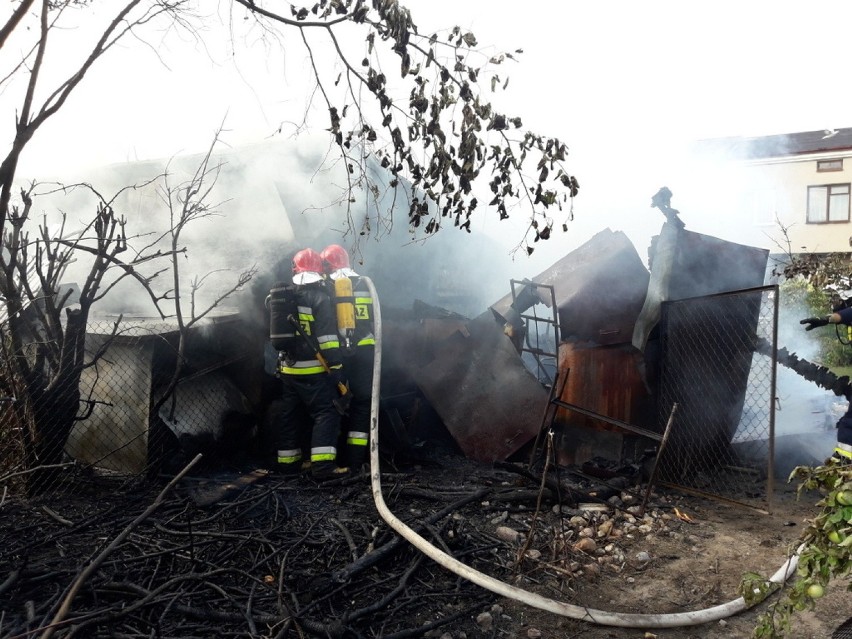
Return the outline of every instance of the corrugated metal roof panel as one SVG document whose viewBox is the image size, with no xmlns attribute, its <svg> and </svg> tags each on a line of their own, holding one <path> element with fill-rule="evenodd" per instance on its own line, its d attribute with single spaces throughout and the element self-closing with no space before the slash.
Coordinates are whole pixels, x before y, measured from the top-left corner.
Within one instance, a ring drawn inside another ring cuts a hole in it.
<svg viewBox="0 0 852 639">
<path fill-rule="evenodd" d="M 489 311 L 466 324 L 465 331 L 458 331 L 438 345 L 432 362 L 416 371 L 415 377 L 417 384 L 437 412 L 465 455 L 473 459 L 485 462 L 505 460 L 538 434 L 549 394 L 524 366 L 516 351 Z"/>
<path fill-rule="evenodd" d="M 634 324 L 644 302 L 650 276 L 633 245 L 624 233 L 605 229 L 555 263 L 547 270 L 532 278 L 533 282 L 553 286 L 559 315 L 561 339 L 587 340 L 601 344 L 627 343 L 631 340 Z M 496 313 L 503 315 L 513 301 L 510 294 L 490 306 Z"/>
</svg>

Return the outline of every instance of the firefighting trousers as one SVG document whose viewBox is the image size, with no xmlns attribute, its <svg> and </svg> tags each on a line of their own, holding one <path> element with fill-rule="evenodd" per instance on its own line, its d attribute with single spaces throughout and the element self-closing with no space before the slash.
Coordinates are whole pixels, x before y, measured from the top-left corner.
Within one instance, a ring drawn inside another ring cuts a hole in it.
<svg viewBox="0 0 852 639">
<path fill-rule="evenodd" d="M 837 444 L 834 452 L 837 456 L 852 462 L 852 402 L 850 402 L 849 408 L 844 416 L 840 418 L 837 424 Z"/>
<path fill-rule="evenodd" d="M 352 355 L 344 358 L 344 367 L 353 396 L 349 409 L 348 415 L 344 417 L 343 424 L 345 439 L 343 458 L 343 465 L 356 469 L 368 461 L 372 387 L 373 380 L 374 346 L 370 345 L 358 346 Z"/>
<path fill-rule="evenodd" d="M 309 437 L 310 445 L 309 459 L 313 465 L 323 466 L 335 464 L 337 456 L 337 443 L 341 426 L 340 415 L 332 402 L 337 398 L 337 391 L 327 373 L 304 375 L 282 375 L 282 407 L 277 433 L 277 459 L 279 470 L 298 469 L 303 459 L 302 445 Z"/>
</svg>

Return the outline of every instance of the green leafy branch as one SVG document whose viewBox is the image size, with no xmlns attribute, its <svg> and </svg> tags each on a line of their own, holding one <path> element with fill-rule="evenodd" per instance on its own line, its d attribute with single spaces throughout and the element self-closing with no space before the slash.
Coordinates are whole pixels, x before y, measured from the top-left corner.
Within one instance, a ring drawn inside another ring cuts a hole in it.
<svg viewBox="0 0 852 639">
<path fill-rule="evenodd" d="M 345 165 L 350 194 L 350 224 L 355 185 L 366 185 L 375 198 L 380 192 L 369 170 L 371 158 L 389 173 L 388 186 L 396 192 L 400 187 L 408 200 L 409 227 L 432 235 L 447 223 L 469 232 L 473 214 L 484 208 L 479 198 L 490 196 L 487 206 L 502 221 L 521 209 L 528 215 L 529 225 L 517 248 L 533 253 L 532 243 L 549 238 L 554 225 L 553 213 L 567 209 L 563 230 L 571 218 L 573 198 L 580 188 L 577 179 L 563 168 L 569 149 L 561 140 L 525 130 L 521 118 L 499 112 L 485 95 L 506 87 L 509 82 L 494 70 L 522 53 L 522 49 L 490 56 L 479 51 L 476 35 L 457 26 L 442 34 L 421 35 L 409 11 L 396 0 L 321 0 L 305 7 L 292 6 L 289 16 L 275 13 L 252 0 L 235 0 L 257 18 L 300 29 L 317 83 L 315 94 L 325 102 L 329 130 Z M 307 39 L 308 30 L 324 32 L 340 72 L 329 74 L 328 66 L 320 68 L 317 46 L 324 43 Z M 345 47 L 352 42 L 352 25 L 366 31 L 357 54 Z M 389 59 L 398 61 L 398 75 L 386 72 L 382 66 Z M 486 181 L 479 190 L 473 185 Z"/>
<path fill-rule="evenodd" d="M 791 473 L 790 480 L 799 480 L 798 497 L 805 491 L 819 490 L 824 496 L 816 505 L 822 510 L 808 525 L 800 537 L 802 543 L 796 573 L 798 579 L 782 587 L 783 596 L 760 617 L 752 636 L 761 639 L 777 639 L 787 636 L 792 631 L 795 614 L 801 611 L 813 609 L 816 601 L 823 597 L 831 581 L 852 573 L 852 486 L 852 466 L 831 458 L 824 465 L 816 467 L 799 466 Z M 757 603 L 773 592 L 768 580 L 753 572 L 744 576 L 740 591 L 749 604 Z M 846 589 L 852 592 L 852 583 Z"/>
</svg>

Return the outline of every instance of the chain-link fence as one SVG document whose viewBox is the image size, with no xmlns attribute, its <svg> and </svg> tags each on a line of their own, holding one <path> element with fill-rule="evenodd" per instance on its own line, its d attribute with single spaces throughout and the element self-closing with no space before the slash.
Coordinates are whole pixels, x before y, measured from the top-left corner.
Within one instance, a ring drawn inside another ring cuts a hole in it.
<svg viewBox="0 0 852 639">
<path fill-rule="evenodd" d="M 197 325 L 185 335 L 179 381 L 169 393 L 178 362 L 180 333 L 175 322 L 139 319 L 123 320 L 115 330 L 115 319 L 89 321 L 85 339 L 86 363 L 75 389 L 72 375 L 65 392 L 52 392 L 25 386 L 27 382 L 9 373 L 1 380 L 8 393 L 0 405 L 0 491 L 41 495 L 73 486 L 72 480 L 96 472 L 130 477 L 178 470 L 187 457 L 198 450 L 214 457 L 216 451 L 225 451 L 230 462 L 257 452 L 258 429 L 270 379 L 262 372 L 262 334 L 253 335 L 235 314 L 218 317 Z M 74 401 L 74 412 L 60 410 L 64 401 Z M 66 380 L 54 373 L 59 390 Z"/>
<path fill-rule="evenodd" d="M 263 332 L 247 328 L 235 313 L 197 326 L 186 336 L 181 379 L 172 396 L 161 402 L 177 366 L 179 335 L 175 323 L 125 318 L 113 336 L 114 318 L 90 321 L 85 336 L 86 361 L 94 362 L 82 370 L 78 394 L 70 393 L 76 412 L 68 418 L 55 399 L 20 392 L 23 381 L 4 376 L 0 403 L 0 491 L 52 492 L 63 486 L 65 477 L 93 470 L 130 476 L 178 469 L 185 458 L 204 446 L 209 460 L 216 463 L 218 450 L 228 462 L 266 450 L 262 430 L 263 414 L 276 380 L 263 372 Z M 766 287 L 665 303 L 660 324 L 661 369 L 658 397 L 660 432 L 676 402 L 678 407 L 669 440 L 659 462 L 658 477 L 663 482 L 740 501 L 771 498 L 777 296 L 776 287 Z"/>
<path fill-rule="evenodd" d="M 668 441 L 658 463 L 660 481 L 690 490 L 713 495 L 754 506 L 760 501 L 771 507 L 773 483 L 774 410 L 778 303 L 778 287 L 768 286 L 670 302 L 663 305 L 660 327 L 661 361 L 659 403 L 661 432 L 669 420 L 673 407 L 677 405 Z"/>
</svg>

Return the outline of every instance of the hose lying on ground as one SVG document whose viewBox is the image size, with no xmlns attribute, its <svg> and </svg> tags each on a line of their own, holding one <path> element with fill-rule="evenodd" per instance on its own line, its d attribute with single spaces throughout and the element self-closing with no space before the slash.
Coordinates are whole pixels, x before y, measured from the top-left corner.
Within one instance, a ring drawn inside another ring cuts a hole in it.
<svg viewBox="0 0 852 639">
<path fill-rule="evenodd" d="M 387 524 L 424 554 L 455 574 L 497 594 L 555 614 L 600 625 L 635 628 L 659 628 L 697 625 L 729 617 L 749 608 L 743 597 L 712 607 L 701 610 L 677 613 L 645 614 L 608 612 L 556 601 L 510 585 L 476 570 L 459 561 L 436 547 L 401 521 L 387 506 L 382 495 L 378 448 L 379 437 L 378 430 L 382 336 L 380 303 L 373 283 L 368 277 L 363 277 L 373 298 L 375 348 L 371 408 L 370 439 L 370 469 L 372 493 L 378 512 Z M 774 584 L 782 584 L 793 575 L 797 567 L 801 547 L 768 580 Z"/>
</svg>

